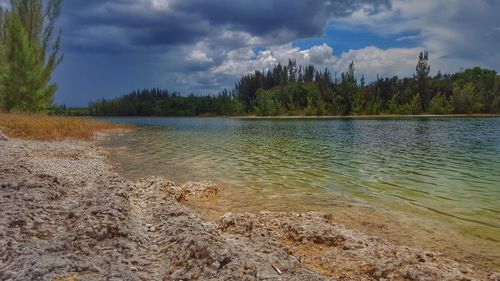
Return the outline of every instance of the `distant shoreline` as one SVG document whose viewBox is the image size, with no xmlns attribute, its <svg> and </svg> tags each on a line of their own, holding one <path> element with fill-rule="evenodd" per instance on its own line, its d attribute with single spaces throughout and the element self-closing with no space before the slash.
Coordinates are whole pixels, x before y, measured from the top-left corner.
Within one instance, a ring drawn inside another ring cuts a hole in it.
<svg viewBox="0 0 500 281">
<path fill-rule="evenodd" d="M 351 119 L 355 120 L 372 119 L 407 119 L 430 118 L 437 118 L 435 119 L 444 118 L 499 118 L 500 114 L 458 114 L 436 115 L 431 114 L 413 115 L 400 115 L 383 114 L 379 115 L 348 115 L 344 116 L 334 115 L 314 116 L 298 115 L 289 115 L 267 116 L 250 115 L 230 116 L 203 115 L 173 116 L 74 116 L 77 117 L 104 118 L 208 118 L 206 119 L 215 118 L 245 119 Z"/>
<path fill-rule="evenodd" d="M 241 119 L 389 119 L 408 118 L 412 119 L 421 118 L 493 118 L 500 117 L 500 114 L 459 114 L 437 115 L 430 114 L 414 115 L 397 115 L 384 114 L 380 115 L 352 115 L 340 116 L 336 115 L 320 116 L 303 116 L 299 115 L 287 116 L 258 116 L 254 115 L 250 116 L 235 116 L 230 118 Z"/>
</svg>

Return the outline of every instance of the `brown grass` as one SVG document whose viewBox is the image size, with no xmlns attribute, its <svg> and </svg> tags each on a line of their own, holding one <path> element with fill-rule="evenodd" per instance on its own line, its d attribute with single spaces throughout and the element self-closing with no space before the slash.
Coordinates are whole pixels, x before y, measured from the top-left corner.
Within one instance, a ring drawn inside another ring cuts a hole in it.
<svg viewBox="0 0 500 281">
<path fill-rule="evenodd" d="M 50 116 L 38 114 L 12 114 L 0 113 L 0 129 L 6 135 L 11 138 L 32 139 L 38 140 L 53 141 L 67 139 L 90 140 L 96 132 L 105 131 L 132 130 L 134 126 L 128 125 L 120 125 L 88 119 L 75 117 L 70 117 Z"/>
</svg>

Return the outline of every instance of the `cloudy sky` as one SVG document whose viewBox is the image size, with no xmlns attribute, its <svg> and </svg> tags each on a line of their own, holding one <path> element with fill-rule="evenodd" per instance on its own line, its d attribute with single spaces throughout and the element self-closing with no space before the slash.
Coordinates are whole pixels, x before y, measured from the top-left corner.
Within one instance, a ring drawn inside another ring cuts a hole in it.
<svg viewBox="0 0 500 281">
<path fill-rule="evenodd" d="M 377 76 L 410 76 L 414 73 L 418 51 L 425 49 L 429 51 L 432 71 L 453 72 L 472 66 L 480 66 L 500 70 L 500 0 L 328 0 L 74 0 L 65 0 L 59 24 L 63 30 L 63 48 L 66 57 L 53 78 L 59 85 L 56 102 L 71 105 L 86 105 L 89 101 L 102 97 L 113 97 L 128 93 L 131 89 L 158 87 L 180 92 L 200 94 L 215 93 L 224 88 L 231 89 L 241 75 L 257 69 L 265 69 L 293 57 L 300 64 L 312 63 L 339 73 L 345 69 L 350 61 L 354 61 L 358 75 L 364 74 L 369 82 Z M 0 0 L 0 5 L 6 5 L 7 0 Z"/>
</svg>

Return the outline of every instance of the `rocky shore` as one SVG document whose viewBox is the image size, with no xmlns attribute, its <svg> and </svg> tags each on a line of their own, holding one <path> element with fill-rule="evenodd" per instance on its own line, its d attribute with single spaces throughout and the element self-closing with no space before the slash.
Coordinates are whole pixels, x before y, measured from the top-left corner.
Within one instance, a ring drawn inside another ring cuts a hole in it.
<svg viewBox="0 0 500 281">
<path fill-rule="evenodd" d="M 476 271 L 472 266 L 458 263 L 437 253 L 394 245 L 386 241 L 348 228 L 335 222 L 334 216 L 317 213 L 287 213 L 225 214 L 218 224 L 207 222 L 182 203 L 202 197 L 216 196 L 218 187 L 209 182 L 189 183 L 180 186 L 161 178 L 147 178 L 134 182 L 125 179 L 115 172 L 105 150 L 95 146 L 92 142 L 73 141 L 55 142 L 40 142 L 11 139 L 0 142 L 0 269 L 0 280 L 500 280 L 500 274 Z"/>
</svg>

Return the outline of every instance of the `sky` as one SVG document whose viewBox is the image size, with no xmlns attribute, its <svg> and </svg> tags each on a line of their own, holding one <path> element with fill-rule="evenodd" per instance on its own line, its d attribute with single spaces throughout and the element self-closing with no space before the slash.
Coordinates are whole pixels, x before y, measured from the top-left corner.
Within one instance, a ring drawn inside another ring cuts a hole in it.
<svg viewBox="0 0 500 281">
<path fill-rule="evenodd" d="M 366 81 L 373 81 L 376 77 L 409 76 L 414 75 L 419 51 L 429 51 L 431 74 L 438 71 L 452 73 L 475 65 L 500 71 L 500 1 L 492 0 L 308 0 L 64 0 L 59 24 L 63 35 L 64 60 L 54 74 L 53 79 L 60 86 L 55 98 L 56 103 L 82 106 L 93 100 L 120 96 L 137 89 L 157 87 L 187 94 L 214 94 L 225 88 L 232 89 L 240 76 L 255 70 L 264 70 L 294 58 L 298 64 L 314 64 L 320 68 L 328 67 L 332 73 L 341 74 L 353 60 L 357 76 L 365 75 Z M 0 5 L 7 7 L 7 0 L 0 0 Z"/>
</svg>

